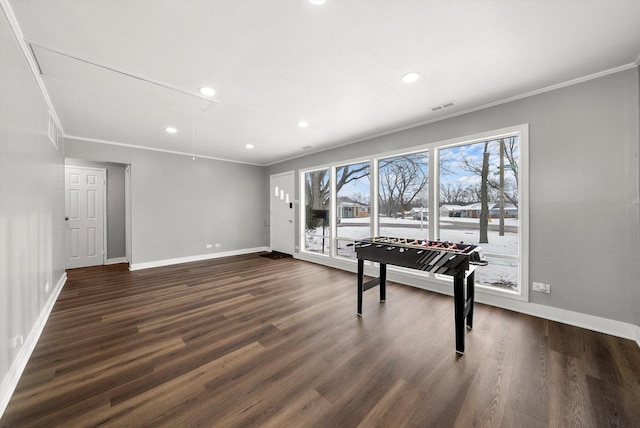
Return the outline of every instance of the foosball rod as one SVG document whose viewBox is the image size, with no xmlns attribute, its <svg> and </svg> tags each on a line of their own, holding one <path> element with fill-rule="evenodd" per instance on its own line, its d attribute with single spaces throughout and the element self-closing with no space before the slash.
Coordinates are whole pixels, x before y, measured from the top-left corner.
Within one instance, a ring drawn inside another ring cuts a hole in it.
<svg viewBox="0 0 640 428">
<path fill-rule="evenodd" d="M 367 247 L 374 245 L 378 247 L 388 247 L 391 249 L 396 248 L 400 248 L 424 250 L 428 250 L 435 251 L 433 250 L 445 251 L 463 254 L 469 254 L 470 244 L 464 244 L 468 246 L 462 249 L 458 248 L 453 248 L 435 245 L 428 245 L 408 243 L 377 241 L 370 240 L 372 241 L 355 241 L 351 244 L 347 244 L 347 246 Z M 417 240 L 412 241 L 417 243 Z"/>
</svg>

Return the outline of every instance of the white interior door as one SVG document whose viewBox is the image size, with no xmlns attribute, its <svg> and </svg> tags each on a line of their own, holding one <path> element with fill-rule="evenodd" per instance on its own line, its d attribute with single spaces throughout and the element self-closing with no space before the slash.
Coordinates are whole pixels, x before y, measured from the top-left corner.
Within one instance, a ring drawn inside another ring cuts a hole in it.
<svg viewBox="0 0 640 428">
<path fill-rule="evenodd" d="M 104 264 L 104 248 L 105 192 L 105 169 L 65 166 L 65 199 L 67 268 L 75 268 L 100 265 Z"/>
<path fill-rule="evenodd" d="M 294 214 L 295 210 L 294 191 L 294 173 L 293 171 L 285 173 L 270 176 L 270 242 L 272 251 L 277 251 L 293 255 L 295 247 L 295 229 Z"/>
</svg>

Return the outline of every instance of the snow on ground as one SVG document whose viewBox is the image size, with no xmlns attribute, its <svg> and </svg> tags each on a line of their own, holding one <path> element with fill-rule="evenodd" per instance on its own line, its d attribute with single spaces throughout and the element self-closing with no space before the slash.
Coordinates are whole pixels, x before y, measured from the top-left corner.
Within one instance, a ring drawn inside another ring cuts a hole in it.
<svg viewBox="0 0 640 428">
<path fill-rule="evenodd" d="M 498 219 L 491 219 L 488 234 L 488 243 L 481 244 L 482 249 L 490 265 L 479 267 L 476 271 L 476 282 L 506 288 L 516 289 L 518 284 L 518 262 L 514 259 L 494 257 L 491 255 L 518 256 L 518 219 L 505 219 L 505 231 L 504 236 L 499 236 L 498 230 L 490 230 L 494 227 L 497 229 Z M 478 219 L 441 217 L 440 222 L 441 241 L 461 242 L 479 245 Z M 353 246 L 346 246 L 355 239 L 370 238 L 369 218 L 354 218 L 352 219 L 343 219 L 337 228 L 338 240 L 338 255 L 342 257 L 355 258 L 355 251 Z M 428 239 L 428 225 L 426 221 L 396 218 L 380 218 L 380 236 L 417 239 Z M 307 251 L 322 253 L 323 245 L 325 254 L 329 253 L 329 239 L 318 236 L 308 236 L 305 245 Z M 315 235 L 323 235 L 322 227 L 316 229 Z"/>
</svg>

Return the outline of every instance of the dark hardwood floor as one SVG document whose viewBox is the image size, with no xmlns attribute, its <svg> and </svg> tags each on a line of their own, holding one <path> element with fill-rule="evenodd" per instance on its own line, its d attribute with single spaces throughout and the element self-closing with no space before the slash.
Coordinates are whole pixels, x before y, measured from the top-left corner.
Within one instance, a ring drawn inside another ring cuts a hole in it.
<svg viewBox="0 0 640 428">
<path fill-rule="evenodd" d="M 640 350 L 634 342 L 476 303 L 473 330 L 466 335 L 466 354 L 460 358 L 454 351 L 453 298 L 393 283 L 388 284 L 386 304 L 379 304 L 376 289 L 365 293 L 362 319 L 356 316 L 356 275 L 293 259 L 272 260 L 254 254 L 131 272 L 122 265 L 72 270 L 16 390 L 0 422 L 1 427 L 108 426 L 141 427 L 308 427 L 473 427 L 640 427 Z"/>
</svg>

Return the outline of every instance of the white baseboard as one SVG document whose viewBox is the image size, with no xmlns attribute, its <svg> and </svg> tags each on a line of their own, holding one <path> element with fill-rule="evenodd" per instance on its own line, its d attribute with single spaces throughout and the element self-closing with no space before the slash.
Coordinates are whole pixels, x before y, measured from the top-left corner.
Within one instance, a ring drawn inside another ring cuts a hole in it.
<svg viewBox="0 0 640 428">
<path fill-rule="evenodd" d="M 139 263 L 131 263 L 129 268 L 131 271 L 156 267 L 166 266 L 176 264 L 219 258 L 265 251 L 269 251 L 269 247 L 256 247 L 254 248 L 250 248 L 230 251 L 213 253 L 177 258 L 176 258 Z"/>
<path fill-rule="evenodd" d="M 628 323 L 576 312 L 564 309 L 499 296 L 493 293 L 484 292 L 482 289 L 476 288 L 475 297 L 476 302 L 514 311 L 578 327 L 635 341 L 640 348 L 640 326 Z M 395 270 L 387 270 L 387 278 L 392 281 L 443 294 L 453 296 L 452 286 L 442 281 L 426 279 L 411 272 L 399 271 Z M 295 258 L 335 268 L 353 272 L 357 272 L 357 264 L 350 260 L 339 260 L 319 255 L 304 253 L 294 254 Z M 370 266 L 365 266 L 365 274 L 378 277 L 378 269 Z"/>
<path fill-rule="evenodd" d="M 65 271 L 52 291 L 39 316 L 25 341 L 5 378 L 0 386 L 0 418 L 1 418 L 8 404 L 13 393 L 43 330 L 56 301 L 67 279 L 67 275 Z"/>
<path fill-rule="evenodd" d="M 530 315 L 578 327 L 635 341 L 640 347 L 640 327 L 632 324 L 610 319 L 576 312 L 559 308 L 527 302 L 513 301 L 504 302 L 504 298 L 500 299 L 495 296 L 483 296 L 475 300 L 481 303 L 503 308 Z"/>
<path fill-rule="evenodd" d="M 105 263 L 105 265 L 118 264 L 123 263 L 127 263 L 128 261 L 126 257 L 121 257 L 119 258 L 107 259 Z"/>
</svg>

